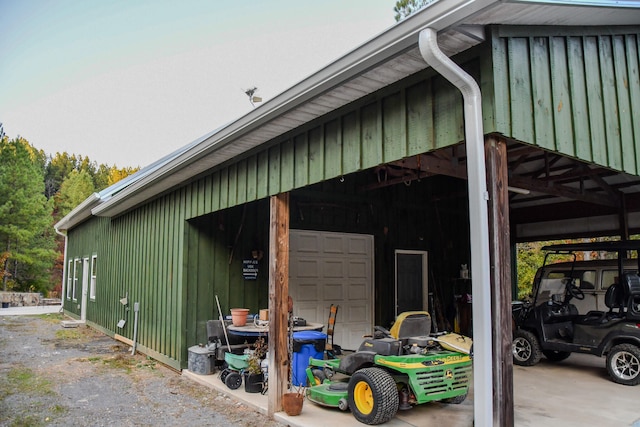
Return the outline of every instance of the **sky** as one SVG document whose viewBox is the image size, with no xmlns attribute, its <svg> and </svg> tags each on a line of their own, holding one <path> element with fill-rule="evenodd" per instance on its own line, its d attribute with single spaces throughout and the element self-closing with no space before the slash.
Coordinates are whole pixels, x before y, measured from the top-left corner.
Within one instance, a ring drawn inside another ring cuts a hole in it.
<svg viewBox="0 0 640 427">
<path fill-rule="evenodd" d="M 248 113 L 253 108 L 244 90 L 258 87 L 256 94 L 267 101 L 393 25 L 395 0 L 350 0 L 294 1 L 272 0 L 253 1 L 189 0 L 0 0 L 0 122 L 9 138 L 20 136 L 48 154 L 63 152 L 83 155 L 100 164 L 143 167 L 208 133 Z"/>
</svg>

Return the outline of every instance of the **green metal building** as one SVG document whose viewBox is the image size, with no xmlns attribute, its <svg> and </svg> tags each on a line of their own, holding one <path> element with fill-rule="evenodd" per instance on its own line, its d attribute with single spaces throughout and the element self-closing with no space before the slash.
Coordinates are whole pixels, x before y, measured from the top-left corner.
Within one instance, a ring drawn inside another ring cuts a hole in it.
<svg viewBox="0 0 640 427">
<path fill-rule="evenodd" d="M 464 103 L 460 91 L 424 61 L 418 42 L 421 29 L 435 29 L 441 50 L 473 78 L 480 88 L 484 140 L 505 146 L 509 190 L 507 227 L 502 230 L 511 243 L 540 239 L 633 234 L 640 230 L 640 9 L 638 2 L 437 1 L 227 126 L 205 136 L 87 200 L 58 223 L 55 228 L 66 235 L 64 311 L 109 334 L 133 340 L 133 301 L 140 304 L 137 349 L 176 369 L 186 368 L 188 347 L 207 341 L 205 321 L 217 318 L 216 295 L 225 313 L 232 307 L 244 306 L 255 312 L 269 305 L 268 255 L 269 247 L 269 197 L 289 192 L 292 238 L 291 291 L 296 312 L 309 320 L 324 321 L 331 301 L 353 306 L 337 320 L 345 342 L 376 324 L 388 325 L 401 310 L 429 308 L 437 322 L 471 334 L 470 313 L 459 295 L 476 294 L 475 283 L 460 275 L 461 264 L 471 264 L 469 200 Z M 345 252 L 331 254 L 331 247 L 304 246 L 313 239 L 326 242 L 341 240 Z M 304 268 L 312 260 L 325 262 L 311 274 Z M 242 271 L 249 264 L 258 268 L 256 277 L 247 277 Z M 353 260 L 333 269 L 335 259 Z"/>
</svg>

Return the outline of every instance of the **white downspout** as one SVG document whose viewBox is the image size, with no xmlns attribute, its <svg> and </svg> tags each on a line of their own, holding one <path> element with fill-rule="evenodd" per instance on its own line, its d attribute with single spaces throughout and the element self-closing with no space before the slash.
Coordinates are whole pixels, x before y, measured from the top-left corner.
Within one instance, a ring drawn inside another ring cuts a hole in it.
<svg viewBox="0 0 640 427">
<path fill-rule="evenodd" d="M 437 33 L 434 29 L 428 28 L 420 32 L 419 41 L 420 52 L 427 63 L 436 71 L 458 88 L 463 95 L 468 179 L 472 288 L 473 299 L 472 314 L 473 318 L 474 366 L 473 376 L 474 380 L 474 425 L 484 427 L 493 425 L 492 345 L 490 267 L 489 248 L 488 215 L 485 158 L 482 119 L 481 92 L 475 80 L 441 51 L 437 42 Z"/>
<path fill-rule="evenodd" d="M 63 272 L 62 281 L 61 293 L 60 297 L 61 301 L 60 312 L 62 313 L 64 310 L 64 305 L 66 288 L 67 276 L 68 273 L 67 268 L 67 247 L 68 241 L 67 234 L 60 231 L 54 227 L 56 233 L 64 238 Z"/>
</svg>

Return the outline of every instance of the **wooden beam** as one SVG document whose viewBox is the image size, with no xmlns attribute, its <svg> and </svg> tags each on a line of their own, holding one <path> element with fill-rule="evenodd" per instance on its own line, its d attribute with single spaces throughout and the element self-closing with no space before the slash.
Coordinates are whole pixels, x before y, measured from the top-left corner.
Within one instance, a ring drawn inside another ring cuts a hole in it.
<svg viewBox="0 0 640 427">
<path fill-rule="evenodd" d="M 282 193 L 271 197 L 270 201 L 269 260 L 269 338 L 268 342 L 269 358 L 269 376 L 268 414 L 271 419 L 275 413 L 282 411 L 282 396 L 288 389 L 290 365 L 288 350 L 288 307 L 289 285 L 289 193 Z"/>
<path fill-rule="evenodd" d="M 489 215 L 490 253 L 492 293 L 492 333 L 493 363 L 493 418 L 495 426 L 514 426 L 514 420 L 512 341 L 512 328 L 511 305 L 512 296 L 511 285 L 511 268 L 508 185 L 508 163 L 506 142 L 493 136 L 488 136 L 485 140 L 485 148 L 487 175 L 487 188 L 489 192 Z"/>
</svg>

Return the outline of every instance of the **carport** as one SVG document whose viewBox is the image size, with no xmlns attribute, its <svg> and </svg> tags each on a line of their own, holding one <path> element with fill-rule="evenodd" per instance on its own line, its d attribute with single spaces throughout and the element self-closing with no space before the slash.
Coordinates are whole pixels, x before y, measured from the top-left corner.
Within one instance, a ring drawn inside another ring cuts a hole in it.
<svg viewBox="0 0 640 427">
<path fill-rule="evenodd" d="M 59 223 L 59 229 L 72 229 L 70 256 L 99 242 L 101 253 L 115 253 L 116 243 L 122 247 L 103 269 L 112 287 L 110 300 L 97 298 L 96 314 L 89 320 L 109 329 L 119 283 L 126 281 L 158 318 L 169 319 L 164 325 L 143 319 L 140 349 L 182 368 L 188 342 L 197 338 L 198 325 L 210 318 L 212 295 L 224 288 L 226 301 L 259 302 L 242 279 L 231 274 L 236 243 L 253 244 L 237 240 L 245 222 L 254 224 L 254 232 L 268 222 L 269 258 L 268 304 L 271 311 L 269 415 L 279 412 L 287 378 L 286 321 L 289 272 L 289 228 L 319 227 L 322 231 L 368 231 L 383 245 L 400 236 L 409 249 L 424 248 L 425 242 L 443 251 L 433 264 L 448 267 L 470 261 L 473 299 L 475 417 L 477 425 L 513 425 L 510 311 L 511 293 L 511 247 L 514 242 L 547 238 L 629 234 L 639 229 L 640 122 L 639 41 L 640 8 L 636 2 L 614 2 L 449 0 L 435 2 L 234 122 L 198 140 L 158 162 L 118 188 L 87 201 Z M 376 271 L 376 320 L 387 320 L 391 278 L 388 271 Z M 133 275 L 138 261 L 154 275 L 154 289 L 146 288 L 146 278 Z M 170 242 L 169 249 L 138 259 L 139 247 L 156 248 L 158 242 Z M 170 295 L 177 305 L 169 308 L 163 295 Z M 69 302 L 64 309 L 72 312 L 77 309 Z M 105 239 L 84 237 L 94 232 Z M 392 245 L 376 252 L 382 257 Z"/>
</svg>

